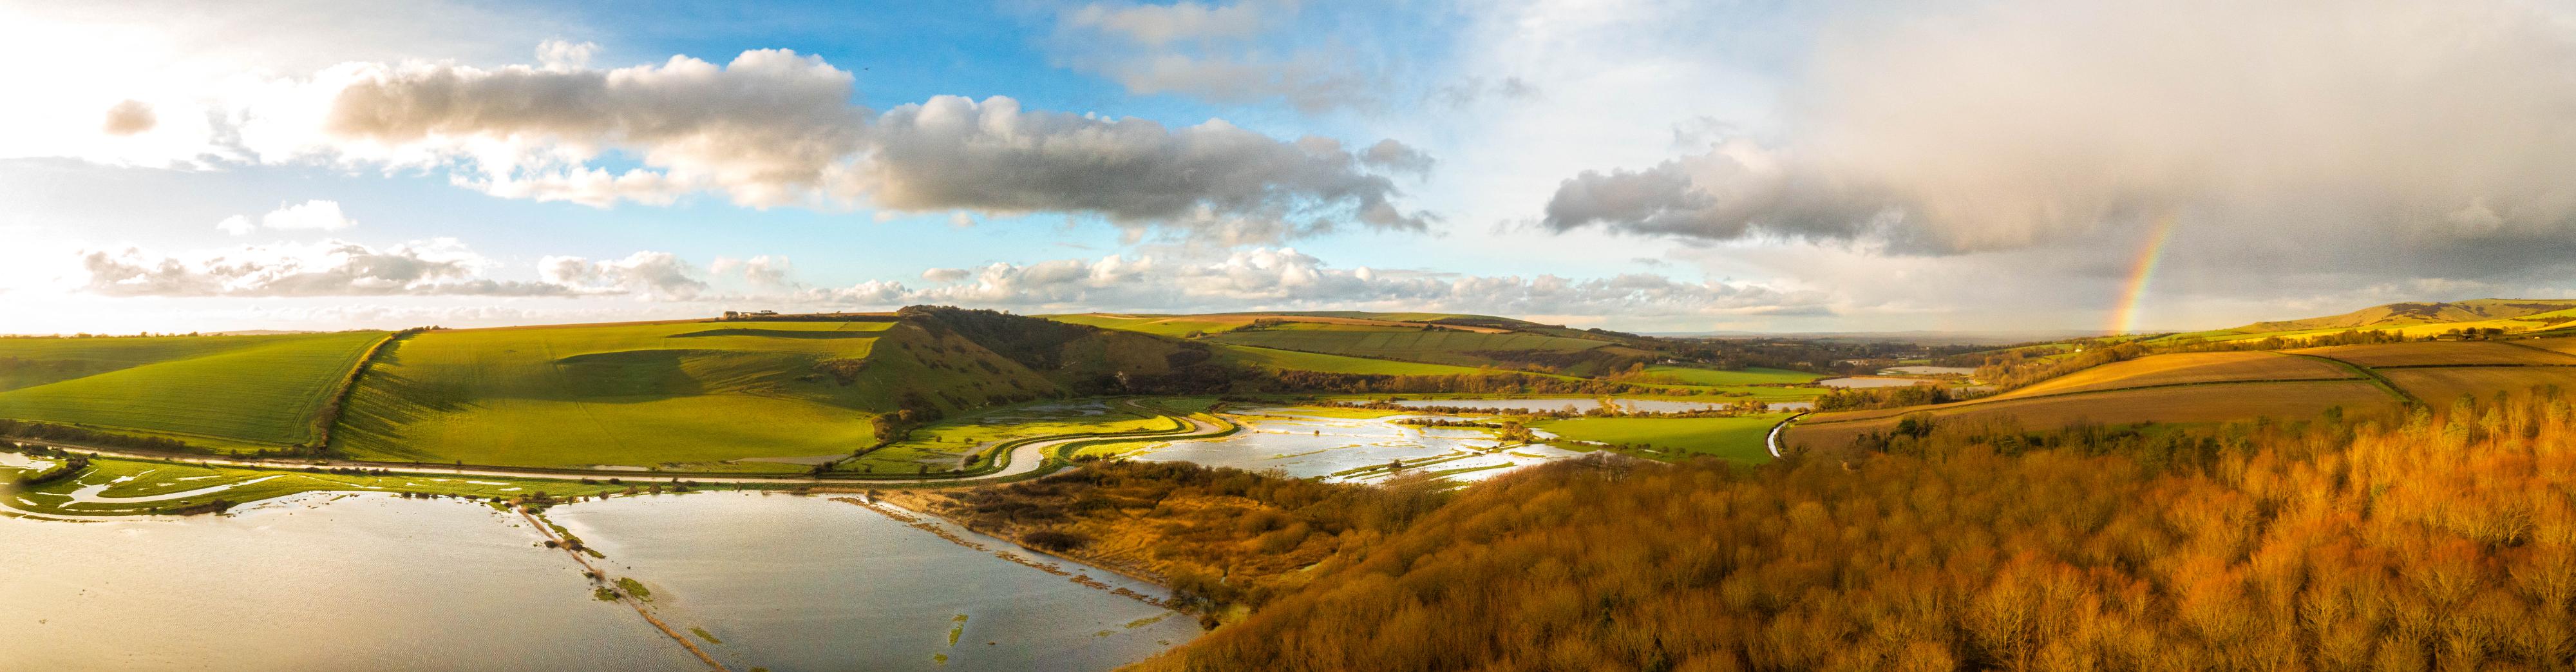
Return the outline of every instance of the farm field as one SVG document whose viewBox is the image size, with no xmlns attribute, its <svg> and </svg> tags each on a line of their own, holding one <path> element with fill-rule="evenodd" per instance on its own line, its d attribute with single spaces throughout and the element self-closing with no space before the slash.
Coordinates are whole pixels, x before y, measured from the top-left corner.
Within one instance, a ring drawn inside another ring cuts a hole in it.
<svg viewBox="0 0 2576 672">
<path fill-rule="evenodd" d="M 1744 463 L 1766 462 L 1771 459 L 1765 443 L 1769 429 L 1791 415 L 1785 412 L 1733 417 L 1681 418 L 1583 418 L 1537 421 L 1528 426 L 1569 440 L 1648 447 L 1654 452 L 1649 455 L 1668 459 L 1705 455 Z"/>
<path fill-rule="evenodd" d="M 2542 385 L 2555 385 L 2565 390 L 2576 390 L 2576 368 L 2509 366 L 2505 367 L 2424 367 L 2383 370 L 2379 372 L 2399 388 L 2428 404 L 2447 405 L 2465 395 L 2475 396 L 2483 400 L 2499 392 L 2522 394 Z"/>
<path fill-rule="evenodd" d="M 2576 356 L 2542 349 L 2487 341 L 2441 342 L 2437 341 L 2339 346 L 2293 350 L 2286 352 L 2331 358 L 2373 368 L 2417 366 L 2501 365 L 2576 365 Z"/>
<path fill-rule="evenodd" d="M 125 338 L 0 338 L 0 367 L 21 373 L 6 378 L 25 385 L 0 392 L 0 418 L 79 425 L 134 434 L 164 436 L 219 450 L 275 448 L 314 440 L 315 416 L 368 347 L 387 335 L 383 332 L 342 332 L 315 334 Z"/>
<path fill-rule="evenodd" d="M 2155 355 L 2093 367 L 1996 395 L 1996 400 L 2162 385 L 2265 380 L 2320 380 L 2361 378 L 2359 373 L 2331 362 L 2261 351 L 2182 353 Z"/>
<path fill-rule="evenodd" d="M 1220 359 L 1233 363 L 1263 366 L 1286 370 L 1297 370 L 1330 373 L 1397 375 L 1473 375 L 1491 372 L 1484 369 L 1453 365 L 1420 363 L 1274 349 L 1250 346 L 1220 344 L 1217 354 Z"/>
<path fill-rule="evenodd" d="M 913 430 L 909 439 L 879 448 L 855 459 L 835 463 L 835 470 L 869 473 L 922 473 L 964 469 L 963 459 L 970 455 L 985 455 L 1003 441 L 1080 433 L 1114 433 L 1179 429 L 1186 424 L 1158 414 L 1163 409 L 1141 406 L 1134 400 L 1082 399 L 1035 402 L 982 410 Z"/>
<path fill-rule="evenodd" d="M 1644 372 L 1651 376 L 1670 376 L 1690 385 L 1719 386 L 1778 384 L 1796 385 L 1809 383 L 1827 376 L 1788 370 L 1753 367 L 1733 371 L 1698 367 L 1667 365 L 1648 366 Z"/>
<path fill-rule="evenodd" d="M 1473 366 L 1495 363 L 1496 359 L 1480 353 L 1519 351 L 1574 353 L 1613 345 L 1602 341 L 1520 333 L 1493 334 L 1459 331 L 1427 331 L 1403 328 L 1362 328 L 1338 329 L 1280 329 L 1230 332 L 1209 338 L 1221 343 L 1351 356 Z"/>
<path fill-rule="evenodd" d="M 2117 424 L 2146 422 L 2169 423 L 2229 422 L 2262 417 L 2293 419 L 2317 417 L 2334 407 L 2354 414 L 2392 411 L 2400 407 L 2397 398 L 2369 381 L 2341 381 L 2255 382 L 2123 390 L 2053 397 L 1983 400 L 1912 408 L 1815 414 L 1794 424 L 1783 436 L 1787 446 L 1839 445 L 1867 432 L 1889 432 L 1903 416 L 1926 414 L 1937 423 L 2011 421 L 2030 428 L 2060 426 L 2081 421 Z"/>
<path fill-rule="evenodd" d="M 393 345 L 363 379 L 336 438 L 340 451 L 359 459 L 544 467 L 667 467 L 714 471 L 802 471 L 798 459 L 848 455 L 875 442 L 873 415 L 893 411 L 908 393 L 931 398 L 952 391 L 982 395 L 1051 389 L 1045 381 L 985 351 L 968 352 L 932 342 L 914 326 L 869 322 L 680 323 L 531 329 L 428 331 Z M 936 348 L 953 361 L 924 357 Z M 970 361 L 990 368 L 968 373 Z"/>
</svg>

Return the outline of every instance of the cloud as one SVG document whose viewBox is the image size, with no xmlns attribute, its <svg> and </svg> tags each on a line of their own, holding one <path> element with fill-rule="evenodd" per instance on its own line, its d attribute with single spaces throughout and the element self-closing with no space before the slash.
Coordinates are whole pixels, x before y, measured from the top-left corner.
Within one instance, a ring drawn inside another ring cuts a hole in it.
<svg viewBox="0 0 2576 672">
<path fill-rule="evenodd" d="M 1394 172 L 1410 173 L 1419 176 L 1427 176 L 1436 162 L 1432 157 L 1418 149 L 1392 139 L 1384 139 L 1360 152 L 1360 159 L 1363 164 Z"/>
<path fill-rule="evenodd" d="M 1643 168 L 1586 171 L 1562 181 L 1546 207 L 1543 225 L 1558 232 L 1589 228 L 1690 240 L 1781 238 L 1862 241 L 1894 253 L 1944 255 L 2012 249 L 2131 243 L 2148 224 L 2171 219 L 2180 245 L 2199 254 L 2249 256 L 2265 267 L 2316 270 L 2368 267 L 2387 273 L 2500 272 L 2576 251 L 2576 194 L 2555 177 L 2576 171 L 2576 80 L 2530 76 L 2576 69 L 2576 35 L 2560 7 L 2503 1 L 2302 3 L 2158 2 L 2064 3 L 2018 0 L 1998 3 L 1929 3 L 1846 17 L 1825 29 L 1802 77 L 1786 94 L 1797 119 L 1776 136 L 1737 135 L 1714 140 L 1706 150 Z"/>
<path fill-rule="evenodd" d="M 1318 258 L 1287 247 L 1237 250 L 1222 257 L 1191 262 L 1113 255 L 1092 259 L 1063 259 L 1024 264 L 999 263 L 972 269 L 939 268 L 923 271 L 924 288 L 877 280 L 850 287 L 807 290 L 794 297 L 794 302 L 832 306 L 889 306 L 910 302 L 1034 309 L 1171 311 L 1283 309 L 1371 309 L 1438 310 L 1499 314 L 1652 317 L 1831 313 L 1829 297 L 1813 292 L 1780 289 L 1761 285 L 1682 281 L 1655 274 L 1629 274 L 1606 278 L 1572 279 L 1556 276 L 1484 276 L 1365 268 L 1336 269 Z"/>
<path fill-rule="evenodd" d="M 461 163 L 476 170 L 467 183 L 497 194 L 605 206 L 623 199 L 665 204 L 686 190 L 722 190 L 737 204 L 760 207 L 814 202 L 816 193 L 837 180 L 863 147 L 864 112 L 848 103 L 855 93 L 852 75 L 813 57 L 782 50 L 753 50 L 722 66 L 679 55 L 662 64 L 603 70 L 572 69 L 558 61 L 544 69 L 517 66 L 488 70 L 449 64 L 345 65 L 321 79 L 348 79 L 331 97 L 322 128 L 332 139 L 361 146 L 328 148 L 351 156 L 393 163 Z M 583 164 L 613 150 L 631 153 L 646 166 L 615 174 Z"/>
<path fill-rule="evenodd" d="M 234 215 L 219 222 L 215 227 L 232 235 L 247 235 L 257 229 L 335 231 L 354 227 L 357 223 L 344 215 L 337 201 L 321 200 L 310 200 L 297 204 L 282 204 L 278 209 L 261 216 L 256 225 L 246 216 Z"/>
<path fill-rule="evenodd" d="M 151 105 L 138 100 L 126 99 L 112 106 L 107 111 L 100 131 L 115 136 L 130 136 L 149 131 L 157 125 L 157 118 Z"/>
<path fill-rule="evenodd" d="M 542 41 L 535 51 L 540 66 L 548 70 L 575 70 L 587 68 L 591 60 L 600 50 L 599 44 L 591 42 L 574 43 L 559 39 Z"/>
<path fill-rule="evenodd" d="M 668 252 L 640 251 L 622 259 L 594 261 L 576 256 L 546 256 L 538 262 L 539 275 L 545 283 L 595 293 L 631 292 L 646 298 L 669 300 L 694 299 L 709 288 L 692 265 Z"/>
<path fill-rule="evenodd" d="M 87 278 L 84 290 L 99 295 L 188 297 L 239 296 L 466 295 L 530 296 L 566 294 L 571 290 L 559 286 L 475 279 L 476 274 L 494 264 L 453 239 L 432 239 L 379 249 L 335 239 L 316 243 L 250 246 L 178 255 L 161 255 L 134 248 L 88 251 L 79 256 Z"/>
<path fill-rule="evenodd" d="M 758 288 L 779 288 L 800 286 L 794 278 L 795 270 L 791 261 L 785 256 L 761 255 L 746 259 L 719 257 L 710 266 L 709 270 L 713 275 L 721 277 L 739 277 L 752 286 Z"/>
<path fill-rule="evenodd" d="M 1382 172 L 1426 166 L 1420 152 L 1360 156 L 1327 137 L 1277 138 L 1214 119 L 1192 125 L 1024 109 L 1015 99 L 938 97 L 876 113 L 856 104 L 855 76 L 816 57 L 783 50 L 748 50 L 724 65 L 678 55 L 661 63 L 602 70 L 583 67 L 597 45 L 549 41 L 538 49 L 543 64 L 484 68 L 446 62 L 342 63 L 301 79 L 264 80 L 240 87 L 199 120 L 210 125 L 174 129 L 166 115 L 152 142 L 121 147 L 134 152 L 173 146 L 160 161 L 214 168 L 248 163 L 443 173 L 457 185 L 502 197 L 612 207 L 620 204 L 671 205 L 697 194 L 717 194 L 738 205 L 840 211 L 864 207 L 896 212 L 953 211 L 993 214 L 1057 213 L 1099 217 L 1140 236 L 1153 230 L 1210 241 L 1268 243 L 1351 225 L 1394 230 L 1422 230 L 1431 217 L 1399 206 L 1403 195 Z M 244 231 L 248 217 L 225 228 Z"/>
<path fill-rule="evenodd" d="M 913 211 L 964 209 L 997 214 L 1060 211 L 1095 213 L 1137 233 L 1156 226 L 1257 241 L 1332 230 L 1340 220 L 1391 230 L 1423 230 L 1430 216 L 1397 208 L 1398 191 L 1386 177 L 1361 170 L 1360 159 L 1329 138 L 1311 137 L 1285 143 L 1217 120 L 1178 129 L 1136 118 L 1113 119 L 1022 110 L 1017 101 L 999 96 L 979 101 L 942 95 L 924 103 L 897 107 L 884 114 L 874 128 L 874 153 L 868 166 L 873 199 L 882 207 Z"/>
</svg>

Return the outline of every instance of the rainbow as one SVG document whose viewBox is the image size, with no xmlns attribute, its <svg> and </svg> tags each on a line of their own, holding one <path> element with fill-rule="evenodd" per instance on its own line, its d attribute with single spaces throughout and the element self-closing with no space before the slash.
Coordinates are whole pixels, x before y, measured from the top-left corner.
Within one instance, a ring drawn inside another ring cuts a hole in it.
<svg viewBox="0 0 2576 672">
<path fill-rule="evenodd" d="M 2175 218 L 2169 214 L 2157 219 L 2148 241 L 2134 263 L 2118 304 L 2113 311 L 2110 329 L 2113 333 L 2128 333 L 2135 329 L 2147 288 L 2173 233 Z"/>
</svg>

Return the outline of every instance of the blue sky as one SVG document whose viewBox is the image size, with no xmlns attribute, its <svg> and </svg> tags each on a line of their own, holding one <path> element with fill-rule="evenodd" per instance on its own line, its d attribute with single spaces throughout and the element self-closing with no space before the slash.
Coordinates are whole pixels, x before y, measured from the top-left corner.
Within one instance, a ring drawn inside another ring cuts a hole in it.
<svg viewBox="0 0 2576 672">
<path fill-rule="evenodd" d="M 940 302 L 1032 312 L 1348 309 L 1470 311 L 1645 331 L 2102 329 L 2162 225 L 2175 233 L 2144 294 L 2142 328 L 2206 328 L 2404 300 L 2567 296 L 2572 201 L 2546 176 L 2572 162 L 2563 92 L 2531 81 L 2576 63 L 2564 12 L 2516 3 L 2283 5 L 1999 2 L 1325 1 L 889 3 L 401 3 L 361 7 L 297 0 L 212 4 L 147 1 L 96 7 L 0 0 L 0 46 L 23 104 L 0 115 L 0 291 L 13 304 L 0 333 L 448 326 L 698 315 L 726 309 L 867 310 Z"/>
</svg>

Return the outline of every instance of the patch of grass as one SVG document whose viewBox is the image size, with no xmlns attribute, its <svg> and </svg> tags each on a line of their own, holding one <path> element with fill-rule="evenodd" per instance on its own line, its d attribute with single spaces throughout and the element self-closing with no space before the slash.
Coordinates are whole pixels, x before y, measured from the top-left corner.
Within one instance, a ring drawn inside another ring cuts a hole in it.
<svg viewBox="0 0 2576 672">
<path fill-rule="evenodd" d="M 1768 462 L 1771 458 L 1764 442 L 1770 428 L 1790 415 L 1785 412 L 1735 417 L 1679 418 L 1584 418 L 1532 422 L 1529 426 L 1570 440 L 1617 445 L 1645 446 L 1657 451 L 1653 456 L 1668 458 L 1698 455 L 1707 455 L 1745 463 Z"/>
<path fill-rule="evenodd" d="M 877 442 L 872 416 L 893 411 L 909 398 L 950 410 L 998 396 L 1052 394 L 1053 384 L 989 351 L 906 324 L 873 322 L 667 323 L 425 332 L 385 350 L 360 385 L 336 434 L 341 451 L 360 459 L 544 467 L 623 465 L 694 471 L 793 472 L 806 466 L 738 460 L 846 455 Z"/>
<path fill-rule="evenodd" d="M 2419 366 L 2500 365 L 2576 365 L 2576 356 L 2540 348 L 2524 347 L 2502 342 L 2457 341 L 2453 342 L 2418 342 L 2338 346 L 2294 350 L 2289 352 L 2330 358 L 2373 368 Z"/>
<path fill-rule="evenodd" d="M 697 636 L 707 642 L 714 644 L 722 645 L 724 642 L 708 632 L 701 627 L 691 627 L 690 631 Z"/>
<path fill-rule="evenodd" d="M 1734 371 L 1688 366 L 1665 365 L 1657 365 L 1646 368 L 1645 373 L 1651 376 L 1670 376 L 1690 385 L 1719 386 L 1730 386 L 1772 384 L 1804 385 L 1826 376 L 1789 370 L 1752 367 Z"/>
<path fill-rule="evenodd" d="M 555 480 L 413 474 L 366 476 L 273 469 L 256 469 L 179 463 L 102 458 L 93 460 L 91 469 L 77 478 L 6 494 L 7 506 L 36 513 L 67 515 L 138 515 L 220 500 L 246 504 L 302 493 L 339 491 L 391 493 L 416 493 L 479 498 L 519 498 L 542 492 L 551 497 L 595 497 L 625 492 L 629 485 Z M 182 499 L 139 503 L 73 503 L 68 496 L 72 491 L 98 485 L 112 485 L 98 495 L 119 498 L 148 497 L 234 484 L 230 489 Z"/>
<path fill-rule="evenodd" d="M 621 577 L 615 582 L 619 589 L 629 595 L 641 601 L 652 602 L 654 598 L 650 589 L 631 577 Z"/>
<path fill-rule="evenodd" d="M 316 440 L 313 419 L 367 347 L 385 336 L 384 332 L 344 332 L 320 334 L 130 338 L 0 338 L 0 417 L 75 425 L 174 438 L 212 448 L 272 448 Z"/>
<path fill-rule="evenodd" d="M 982 410 L 914 430 L 909 439 L 880 448 L 838 466 L 839 470 L 898 475 L 919 473 L 925 465 L 930 473 L 958 470 L 965 455 L 986 455 L 975 464 L 981 466 L 998 457 L 986 454 L 1001 443 L 1014 440 L 1069 434 L 1130 432 L 1175 429 L 1177 421 L 1146 410 L 1136 400 L 1086 399 L 1035 402 Z"/>
</svg>

